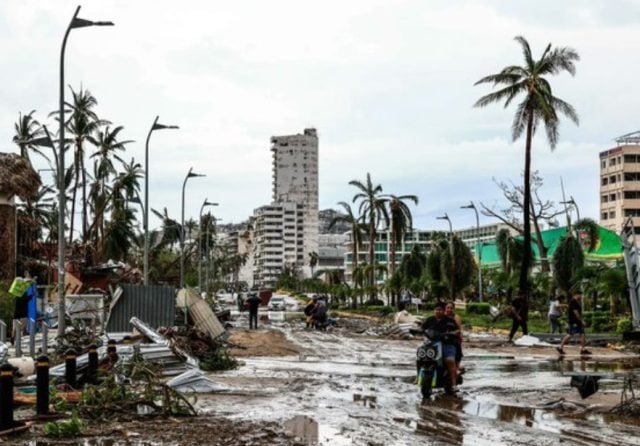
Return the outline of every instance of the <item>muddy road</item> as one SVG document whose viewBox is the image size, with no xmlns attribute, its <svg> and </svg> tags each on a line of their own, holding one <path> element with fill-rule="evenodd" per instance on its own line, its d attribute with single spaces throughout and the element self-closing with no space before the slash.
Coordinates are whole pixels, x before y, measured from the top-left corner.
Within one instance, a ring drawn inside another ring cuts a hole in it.
<svg viewBox="0 0 640 446">
<path fill-rule="evenodd" d="M 576 389 L 569 388 L 570 373 L 581 371 L 620 373 L 640 368 L 639 359 L 604 348 L 594 348 L 594 356 L 586 361 L 570 355 L 560 362 L 551 348 L 500 347 L 484 338 L 467 344 L 463 364 L 466 368 L 465 381 L 457 397 L 435 396 L 433 400 L 422 402 L 415 384 L 415 366 L 413 360 L 419 341 L 403 341 L 383 339 L 336 330 L 329 332 L 306 331 L 303 326 L 287 325 L 249 334 L 255 347 L 257 336 L 273 341 L 278 356 L 268 356 L 270 347 L 246 349 L 241 368 L 211 376 L 222 387 L 219 393 L 199 396 L 198 407 L 204 414 L 244 421 L 272 422 L 282 426 L 294 436 L 296 444 L 317 445 L 411 445 L 416 444 L 501 445 L 640 445 L 640 426 L 633 421 L 600 413 L 620 401 L 621 382 L 602 382 L 600 393 L 582 401 Z"/>
</svg>

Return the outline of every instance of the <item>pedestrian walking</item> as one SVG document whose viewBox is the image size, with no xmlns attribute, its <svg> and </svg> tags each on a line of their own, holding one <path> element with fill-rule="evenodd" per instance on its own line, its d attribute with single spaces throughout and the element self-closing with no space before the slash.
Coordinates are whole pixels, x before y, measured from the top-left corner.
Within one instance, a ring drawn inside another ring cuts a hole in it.
<svg viewBox="0 0 640 446">
<path fill-rule="evenodd" d="M 528 317 L 528 304 L 525 299 L 524 292 L 520 291 L 516 297 L 512 300 L 510 309 L 512 320 L 512 327 L 509 336 L 509 342 L 512 342 L 516 332 L 521 326 L 523 335 L 528 335 L 527 321 Z"/>
<path fill-rule="evenodd" d="M 552 334 L 557 332 L 560 333 L 560 325 L 561 311 L 566 306 L 562 304 L 563 296 L 553 296 L 551 299 L 549 304 L 548 317 L 550 328 Z"/>
<path fill-rule="evenodd" d="M 557 349 L 561 355 L 565 355 L 564 347 L 573 336 L 580 335 L 580 340 L 581 344 L 580 353 L 582 355 L 591 355 L 590 351 L 586 349 L 586 343 L 585 324 L 582 315 L 582 294 L 575 294 L 568 305 L 569 333 L 564 337 L 560 345 Z"/>
<path fill-rule="evenodd" d="M 249 321 L 250 329 L 257 329 L 258 321 L 258 309 L 261 301 L 257 293 L 251 293 L 249 298 L 247 300 L 249 307 Z"/>
</svg>

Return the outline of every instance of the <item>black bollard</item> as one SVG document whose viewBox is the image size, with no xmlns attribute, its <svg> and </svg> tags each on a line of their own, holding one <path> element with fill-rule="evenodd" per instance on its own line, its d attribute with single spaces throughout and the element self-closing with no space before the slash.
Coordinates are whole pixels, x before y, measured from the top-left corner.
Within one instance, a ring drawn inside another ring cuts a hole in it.
<svg viewBox="0 0 640 446">
<path fill-rule="evenodd" d="M 5 363 L 0 366 L 0 430 L 4 431 L 14 427 L 14 421 L 13 414 L 14 416 L 13 397 L 13 381 L 14 371 L 12 365 Z"/>
<path fill-rule="evenodd" d="M 97 382 L 98 357 L 97 349 L 97 345 L 90 345 L 88 352 L 88 373 L 87 371 L 88 382 L 94 384 Z"/>
<path fill-rule="evenodd" d="M 65 376 L 66 382 L 70 387 L 75 389 L 77 384 L 76 363 L 76 357 L 77 355 L 75 349 L 69 349 L 65 354 Z"/>
<path fill-rule="evenodd" d="M 36 380 L 37 396 L 36 407 L 37 415 L 47 415 L 49 407 L 49 363 L 47 355 L 42 355 L 36 359 Z"/>
</svg>

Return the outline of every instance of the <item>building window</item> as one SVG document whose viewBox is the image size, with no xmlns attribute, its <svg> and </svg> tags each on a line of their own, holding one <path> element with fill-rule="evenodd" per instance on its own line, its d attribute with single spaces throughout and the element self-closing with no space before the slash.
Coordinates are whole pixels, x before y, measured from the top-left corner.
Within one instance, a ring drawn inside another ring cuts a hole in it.
<svg viewBox="0 0 640 446">
<path fill-rule="evenodd" d="M 613 157 L 610 161 L 610 166 L 615 166 L 616 164 L 616 159 L 614 158 Z"/>
<path fill-rule="evenodd" d="M 616 211 L 610 211 L 609 214 L 609 218 L 611 219 L 615 218 L 616 213 L 614 212 Z"/>
<path fill-rule="evenodd" d="M 607 161 L 603 160 L 601 162 L 601 169 L 605 169 L 606 167 L 606 162 Z"/>
<path fill-rule="evenodd" d="M 639 217 L 640 215 L 640 209 L 625 209 L 624 212 L 624 216 L 627 217 Z"/>
<path fill-rule="evenodd" d="M 613 193 L 611 195 L 610 193 L 609 200 L 610 201 L 616 201 L 616 195 L 617 194 Z"/>
<path fill-rule="evenodd" d="M 616 183 L 616 175 L 613 175 L 609 177 L 609 183 L 612 184 Z"/>
<path fill-rule="evenodd" d="M 602 220 L 606 220 L 607 218 L 607 212 L 602 212 L 601 218 Z"/>
<path fill-rule="evenodd" d="M 624 191 L 624 198 L 627 199 L 640 199 L 640 191 Z"/>
<path fill-rule="evenodd" d="M 608 194 L 607 196 L 606 194 L 601 196 L 601 202 L 603 203 L 607 203 L 608 201 Z"/>
<path fill-rule="evenodd" d="M 624 181 L 640 181 L 640 173 L 636 172 L 625 172 L 624 175 Z"/>
</svg>

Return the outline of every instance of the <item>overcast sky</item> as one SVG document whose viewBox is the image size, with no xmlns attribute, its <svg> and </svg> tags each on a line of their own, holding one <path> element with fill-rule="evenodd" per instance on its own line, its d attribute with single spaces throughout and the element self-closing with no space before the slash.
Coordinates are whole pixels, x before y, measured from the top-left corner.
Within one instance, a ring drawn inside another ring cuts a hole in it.
<svg viewBox="0 0 640 446">
<path fill-rule="evenodd" d="M 144 164 L 144 140 L 156 114 L 162 123 L 179 125 L 181 130 L 156 132 L 151 138 L 150 203 L 155 210 L 167 207 L 173 218 L 179 218 L 182 181 L 191 166 L 208 177 L 188 180 L 186 217 L 196 217 L 204 198 L 221 203 L 216 214 L 226 222 L 238 222 L 271 200 L 270 136 L 300 133 L 306 127 L 316 127 L 319 133 L 320 205 L 323 209 L 354 196 L 348 180 L 363 179 L 368 171 L 387 193 L 419 195 L 420 203 L 414 211 L 416 227 L 443 230 L 447 224 L 434 218 L 447 211 L 457 229 L 476 223 L 472 211 L 458 209 L 470 200 L 491 205 L 503 202 L 493 179 L 521 181 L 524 141 L 510 141 L 510 125 L 515 110 L 497 106 L 475 110 L 471 105 L 490 88 L 472 85 L 477 79 L 523 60 L 514 36 L 526 36 L 537 58 L 548 43 L 576 48 L 581 57 L 575 78 L 565 74 L 552 79 L 555 94 L 574 105 L 582 119 L 578 128 L 566 120 L 561 124 L 561 142 L 552 153 L 543 138 L 535 140 L 533 166 L 544 178 L 543 197 L 560 201 L 560 178 L 580 206 L 581 215 L 598 218 L 598 152 L 613 147 L 615 137 L 638 129 L 640 29 L 640 1 L 575 0 L 495 1 L 418 0 L 226 1 L 97 0 L 83 2 L 80 17 L 95 20 L 112 20 L 116 27 L 72 30 L 66 52 L 66 83 L 77 89 L 83 84 L 98 100 L 97 114 L 125 128 L 121 137 L 135 140 L 125 155 Z M 17 152 L 11 140 L 18 113 L 36 109 L 36 118 L 56 128 L 48 113 L 57 108 L 60 44 L 78 1 L 3 0 L 0 4 L 0 151 Z"/>
</svg>

